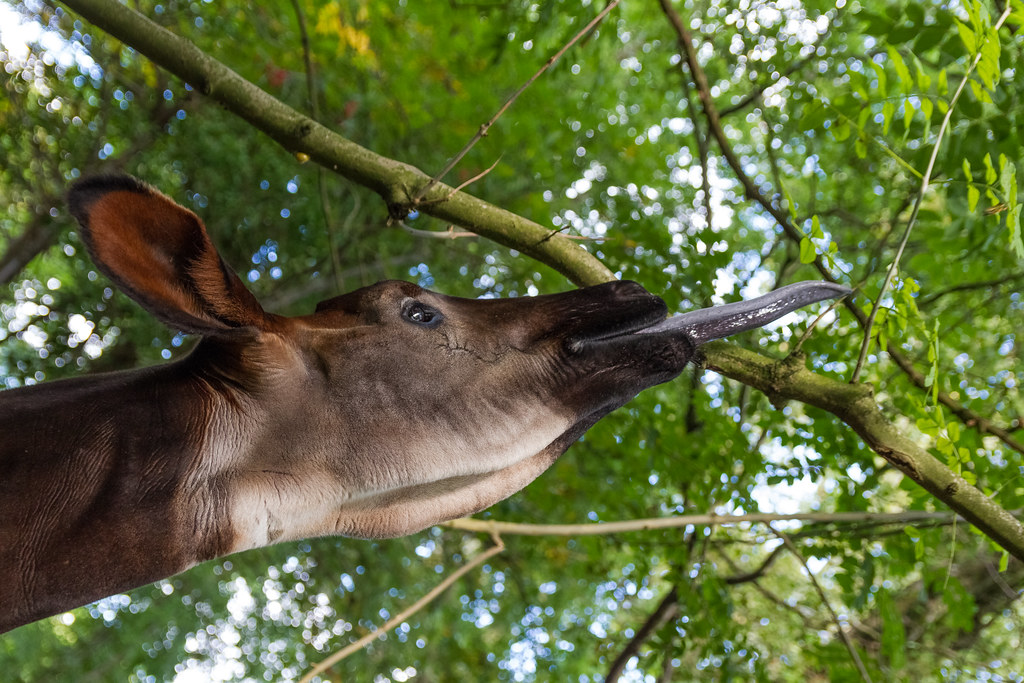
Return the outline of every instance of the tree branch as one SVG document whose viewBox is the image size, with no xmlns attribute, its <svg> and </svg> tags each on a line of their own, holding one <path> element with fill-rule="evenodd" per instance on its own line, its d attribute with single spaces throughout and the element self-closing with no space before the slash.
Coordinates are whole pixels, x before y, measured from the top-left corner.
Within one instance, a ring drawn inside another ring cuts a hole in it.
<svg viewBox="0 0 1024 683">
<path fill-rule="evenodd" d="M 414 203 L 418 203 L 437 183 L 447 175 L 476 144 L 481 139 L 486 136 L 489 130 L 500 117 L 507 111 L 523 92 L 557 61 L 562 55 L 584 36 L 590 32 L 618 5 L 621 0 L 611 0 L 602 10 L 571 39 L 554 54 L 506 100 L 496 113 L 486 122 L 480 126 L 477 132 L 455 156 L 422 188 L 417 192 L 414 198 Z"/>
<path fill-rule="evenodd" d="M 938 391 L 938 402 L 945 406 L 968 427 L 977 429 L 980 433 L 987 433 L 997 437 L 1007 446 L 1020 453 L 1024 454 L 1024 444 L 1020 443 L 1007 429 L 993 423 L 986 418 L 976 413 L 952 398 L 947 392 Z M 886 346 L 888 354 L 915 386 L 921 389 L 931 389 L 926 384 L 926 378 L 905 355 L 896 352 L 891 343 Z"/>
<path fill-rule="evenodd" d="M 629 660 L 638 652 L 641 645 L 645 642 L 666 623 L 679 613 L 677 588 L 673 586 L 659 604 L 655 610 L 646 620 L 626 646 L 614 660 L 605 679 L 605 683 L 614 683 L 618 681 Z"/>
<path fill-rule="evenodd" d="M 10 242 L 0 258 L 0 286 L 10 284 L 35 257 L 52 247 L 62 232 L 61 225 L 47 213 L 40 213 L 35 216 L 31 222 L 19 236 Z M 135 140 L 132 146 L 106 161 L 104 167 L 108 173 L 120 170 L 155 141 L 155 136 L 145 135 Z M 185 107 L 187 103 L 178 103 L 170 106 L 160 97 L 152 107 L 153 126 L 152 130 L 162 131 L 177 110 Z M 63 197 L 50 195 L 38 198 L 37 204 L 45 206 L 60 206 L 63 202 Z M 65 179 L 56 171 L 52 174 L 57 176 L 55 182 L 60 183 Z M 86 168 L 85 173 L 91 172 L 91 168 Z M 92 157 L 95 159 L 95 149 Z"/>
<path fill-rule="evenodd" d="M 690 32 L 685 26 L 682 19 L 669 0 L 659 0 L 662 8 L 677 34 L 679 46 L 682 50 L 684 59 L 697 87 L 698 95 L 708 123 L 710 132 L 715 139 L 724 157 L 744 189 L 745 196 L 763 207 L 776 221 L 790 238 L 798 243 L 804 236 L 782 209 L 774 205 L 761 191 L 753 180 L 744 172 L 742 163 L 729 143 L 713 98 L 707 78 L 699 62 Z M 816 257 L 814 265 L 824 278 L 831 282 L 838 281 L 825 266 L 820 257 Z"/>
<path fill-rule="evenodd" d="M 792 63 L 782 73 L 780 78 L 775 81 L 761 84 L 734 104 L 721 110 L 720 117 L 727 117 L 745 108 L 762 96 L 767 89 L 779 83 L 804 67 L 817 57 L 817 50 L 828 34 L 827 31 L 819 35 L 818 39 L 810 46 L 811 50 L 806 56 Z"/>
<path fill-rule="evenodd" d="M 176 35 L 116 0 L 66 0 L 64 4 L 101 29 L 126 43 L 264 133 L 291 153 L 304 153 L 316 162 L 356 183 L 375 191 L 384 199 L 392 217 L 403 218 L 412 207 L 416 191 L 430 181 L 430 177 L 413 166 L 381 156 L 337 134 L 278 100 L 202 51 L 191 42 Z M 451 194 L 451 188 L 439 182 L 424 198 L 419 208 L 425 213 L 458 225 L 501 244 L 519 251 L 560 271 L 578 285 L 596 284 L 612 279 L 612 273 L 581 246 L 552 230 L 462 192 Z"/>
<path fill-rule="evenodd" d="M 827 610 L 862 679 L 867 683 L 871 683 L 872 680 L 859 655 L 855 646 L 824 591 L 809 567 L 805 559 L 788 535 L 772 528 L 773 532 L 782 540 L 787 548 L 797 559 L 803 567 L 821 601 Z"/>
<path fill-rule="evenodd" d="M 874 451 L 977 527 L 1018 559 L 1024 560 L 1024 526 L 1009 513 L 934 457 L 913 438 L 903 435 L 882 412 L 874 399 L 872 387 L 865 385 L 854 385 L 813 373 L 806 368 L 802 357 L 793 356 L 781 361 L 772 361 L 756 353 L 720 342 L 710 342 L 704 346 L 707 367 L 760 390 L 777 406 L 788 400 L 796 400 L 832 413 L 856 431 Z"/>
<path fill-rule="evenodd" d="M 728 585 L 737 585 L 750 582 L 755 582 L 765 574 L 768 569 L 781 555 L 786 546 L 780 545 L 776 547 L 756 569 L 743 573 L 730 576 L 724 578 L 724 582 Z"/>
<path fill-rule="evenodd" d="M 880 524 L 906 524 L 928 520 L 949 520 L 955 516 L 949 512 L 907 511 L 900 513 L 878 513 L 860 512 L 776 514 L 772 513 L 756 513 L 737 515 L 704 514 L 628 520 L 624 521 L 575 524 L 532 524 L 463 518 L 450 521 L 442 525 L 450 528 L 480 532 L 532 536 L 572 536 L 603 535 L 691 526 L 723 526 L 744 523 L 768 523 L 782 521 L 793 521 L 823 523 L 837 523 L 866 522 Z"/>
<path fill-rule="evenodd" d="M 922 296 L 917 303 L 919 308 L 923 308 L 932 304 L 939 299 L 953 293 L 962 292 L 980 289 L 993 289 L 1008 284 L 1013 284 L 1024 280 L 1024 272 L 1019 272 L 1010 274 L 1004 277 L 992 280 L 973 282 L 960 283 L 934 292 L 926 296 Z"/>
<path fill-rule="evenodd" d="M 0 285 L 5 285 L 11 282 L 36 256 L 50 247 L 55 241 L 59 233 L 55 220 L 47 214 L 37 214 L 21 234 L 10 243 L 8 247 L 0 257 Z"/>
<path fill-rule="evenodd" d="M 289 152 L 302 153 L 335 172 L 380 194 L 394 217 L 401 218 L 410 210 L 416 190 L 430 180 L 427 175 L 410 165 L 383 157 L 342 137 L 272 97 L 193 45 L 115 0 L 67 0 L 63 3 L 108 33 L 125 42 L 275 140 Z M 844 385 L 806 370 L 788 372 L 778 394 L 772 376 L 780 364 L 763 356 L 722 343 L 704 346 L 708 364 L 730 377 L 749 384 L 779 398 L 793 398 L 817 405 L 822 402 L 859 432 L 874 449 L 1020 559 L 1024 559 L 1024 528 L 1012 517 L 914 443 L 900 434 L 882 415 L 868 388 Z M 551 266 L 581 286 L 612 280 L 614 274 L 584 248 L 554 231 L 464 193 L 450 194 L 452 189 L 439 183 L 424 199 L 423 212 L 454 223 Z M 726 143 L 705 79 L 690 41 L 686 60 L 691 64 L 712 131 L 748 193 L 774 216 L 793 239 L 803 235 L 769 202 L 742 171 L 738 160 Z M 835 280 L 818 258 L 817 264 L 825 279 Z M 833 404 L 836 396 L 852 400 L 848 407 Z M 661 0 L 667 12 L 679 19 L 666 0 Z M 821 386 L 829 387 L 829 396 L 820 396 Z M 681 35 L 690 36 L 680 22 Z"/>
<path fill-rule="evenodd" d="M 505 546 L 499 536 L 493 535 L 494 545 L 461 566 L 409 607 L 390 619 L 380 628 L 368 634 L 328 657 L 310 669 L 299 683 L 309 683 L 316 675 L 325 671 L 353 653 L 362 649 L 420 611 L 460 578 L 504 550 Z"/>
<path fill-rule="evenodd" d="M 320 122 L 319 102 L 317 92 L 316 74 L 304 11 L 299 0 L 292 0 L 293 9 L 295 13 L 303 52 L 309 112 L 314 121 Z M 340 257 L 332 208 L 327 187 L 326 170 L 322 164 L 317 167 L 317 181 L 320 206 L 329 245 L 333 278 L 336 286 L 340 288 L 342 283 Z"/>
</svg>

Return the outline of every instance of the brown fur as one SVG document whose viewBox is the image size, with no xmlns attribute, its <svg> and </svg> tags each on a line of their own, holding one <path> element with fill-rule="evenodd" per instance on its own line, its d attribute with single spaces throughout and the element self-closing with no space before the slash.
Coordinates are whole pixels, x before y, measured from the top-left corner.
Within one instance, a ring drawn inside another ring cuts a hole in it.
<svg viewBox="0 0 1024 683">
<path fill-rule="evenodd" d="M 661 330 L 666 305 L 634 283 L 615 282 L 556 295 L 502 300 L 472 300 L 443 296 L 405 282 L 384 282 L 322 302 L 312 315 L 289 319 L 267 313 L 221 259 L 197 216 L 132 177 L 103 177 L 81 181 L 68 197 L 95 263 L 123 290 L 169 326 L 204 336 L 193 353 L 180 361 L 155 368 L 55 382 L 0 393 L 0 632 L 177 573 L 199 562 L 231 552 L 300 537 L 330 534 L 369 537 L 402 535 L 485 508 L 525 487 L 596 421 L 646 387 L 674 378 L 688 362 L 694 346 L 684 324 Z M 786 313 L 774 305 L 769 316 L 744 313 L 746 329 Z M 717 316 L 702 315 L 699 339 L 715 336 Z"/>
</svg>

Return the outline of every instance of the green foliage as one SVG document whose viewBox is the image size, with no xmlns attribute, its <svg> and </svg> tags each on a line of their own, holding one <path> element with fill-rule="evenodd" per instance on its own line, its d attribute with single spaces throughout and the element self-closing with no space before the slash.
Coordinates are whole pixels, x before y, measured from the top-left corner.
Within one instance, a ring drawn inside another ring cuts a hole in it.
<svg viewBox="0 0 1024 683">
<path fill-rule="evenodd" d="M 758 190 L 801 233 L 793 240 L 742 184 L 712 140 L 703 168 L 701 142 L 709 127 L 673 29 L 656 3 L 625 3 L 533 84 L 445 180 L 458 185 L 501 161 L 467 191 L 577 238 L 621 277 L 638 280 L 677 311 L 749 297 L 775 285 L 829 274 L 860 289 L 858 308 L 882 302 L 864 375 L 890 418 L 1008 511 L 1024 509 L 1022 363 L 1024 257 L 1017 169 L 1024 157 L 1024 38 L 1024 6 L 1015 1 L 1005 25 L 981 2 L 763 3 L 699 0 L 675 4 L 696 43 L 727 138 Z M 0 52 L 0 276 L 0 372 L 9 387 L 104 369 L 136 367 L 185 354 L 192 341 L 160 326 L 95 272 L 62 205 L 67 183 L 85 174 L 120 169 L 138 175 L 202 215 L 223 253 L 271 311 L 300 314 L 339 291 L 386 278 L 412 279 L 434 289 L 465 296 L 513 296 L 566 289 L 565 277 L 516 253 L 477 239 L 428 239 L 390 223 L 379 197 L 329 174 L 322 192 L 317 171 L 126 47 L 59 8 L 27 1 L 6 6 L 48 37 Z M 679 594 L 675 614 L 640 645 L 627 680 L 860 680 L 846 648 L 803 567 L 765 526 L 747 524 L 574 537 L 504 537 L 508 549 L 383 639 L 337 666 L 330 680 L 600 680 L 673 585 Z M 0 636 L 0 669 L 16 680 L 196 680 L 296 680 L 315 662 L 380 625 L 486 546 L 487 538 L 436 527 L 412 538 L 384 542 L 320 539 L 249 552 Z M 598 424 L 537 482 L 480 517 L 538 523 L 583 523 L 684 514 L 795 511 L 878 513 L 943 509 L 933 497 L 884 461 L 833 416 L 800 404 L 773 406 L 764 396 L 699 369 L 651 390 Z M 590 3 L 414 3 L 302 0 L 321 123 L 376 152 L 436 173 L 519 86 L 599 10 Z M 1022 680 L 1023 568 L 959 522 L 917 520 L 913 527 L 868 521 L 787 526 L 875 680 Z M 311 111 L 299 23 L 290 3 L 187 2 L 139 3 L 140 10 L 298 110 Z M 865 332 L 850 311 L 838 308 L 799 347 L 816 372 L 848 380 Z M 818 309 L 731 341 L 780 358 L 794 351 Z M 879 292 L 936 144 L 936 164 L 893 286 Z M 29 237 L 43 245 L 26 265 L 13 257 Z M 449 226 L 422 215 L 407 226 L 442 232 Z M 907 357 L 912 373 L 891 362 L 886 347 Z M 1009 441 L 978 426 L 1005 428 Z"/>
</svg>

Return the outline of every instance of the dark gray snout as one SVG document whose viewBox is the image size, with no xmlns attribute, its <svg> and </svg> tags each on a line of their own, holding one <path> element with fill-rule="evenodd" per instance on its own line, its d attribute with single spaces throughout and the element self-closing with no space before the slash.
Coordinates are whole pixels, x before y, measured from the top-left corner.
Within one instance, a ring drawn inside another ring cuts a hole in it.
<svg viewBox="0 0 1024 683">
<path fill-rule="evenodd" d="M 806 281 L 785 286 L 755 299 L 693 311 L 678 315 L 641 330 L 636 334 L 666 333 L 683 333 L 695 346 L 705 342 L 761 327 L 797 309 L 816 302 L 848 295 L 853 290 L 843 285 L 819 281 Z"/>
</svg>

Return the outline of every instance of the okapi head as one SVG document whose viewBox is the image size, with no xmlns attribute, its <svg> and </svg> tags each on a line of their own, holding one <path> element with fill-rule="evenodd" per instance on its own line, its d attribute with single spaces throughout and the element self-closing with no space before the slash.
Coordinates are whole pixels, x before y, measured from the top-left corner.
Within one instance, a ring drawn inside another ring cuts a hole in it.
<svg viewBox="0 0 1024 683">
<path fill-rule="evenodd" d="M 297 538 L 335 534 L 360 537 L 395 537 L 481 510 L 521 489 L 540 474 L 596 421 L 644 389 L 677 376 L 703 341 L 763 325 L 800 306 L 847 293 L 845 287 L 803 282 L 749 302 L 706 309 L 666 320 L 666 304 L 633 282 L 614 282 L 554 295 L 496 300 L 447 297 L 405 282 L 385 281 L 320 303 L 312 315 L 285 317 L 266 312 L 218 254 L 198 216 L 131 177 L 98 177 L 79 182 L 70 191 L 70 206 L 94 261 L 122 290 L 171 327 L 203 337 L 193 352 L 182 360 L 153 368 L 50 383 L 0 392 L 0 631 L 165 577 L 222 554 Z"/>
</svg>

